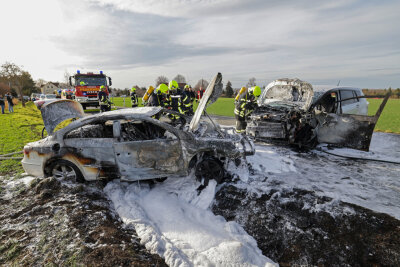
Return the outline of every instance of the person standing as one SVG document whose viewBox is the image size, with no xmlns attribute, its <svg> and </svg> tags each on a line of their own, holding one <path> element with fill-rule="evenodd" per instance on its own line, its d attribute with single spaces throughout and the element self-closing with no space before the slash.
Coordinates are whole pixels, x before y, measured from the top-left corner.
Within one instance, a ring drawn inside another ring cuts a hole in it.
<svg viewBox="0 0 400 267">
<path fill-rule="evenodd" d="M 256 101 L 258 97 L 261 93 L 261 88 L 258 86 L 254 86 L 243 92 L 239 97 L 238 101 L 235 102 L 235 108 L 234 112 L 236 121 L 236 132 L 239 133 L 244 133 L 246 129 L 247 125 L 246 119 L 254 110 L 257 105 Z"/>
<path fill-rule="evenodd" d="M 6 96 L 6 100 L 7 98 L 9 112 L 12 113 L 14 112 L 13 107 L 14 105 L 12 100 L 13 98 L 11 94 L 9 92 Z"/>
<path fill-rule="evenodd" d="M 168 88 L 169 90 L 169 105 L 172 110 L 181 114 L 185 114 L 184 113 L 182 109 L 182 97 L 179 93 L 179 88 L 178 83 L 174 80 L 172 80 L 169 84 Z M 170 117 L 173 122 L 181 121 L 181 117 L 180 116 L 175 114 L 171 114 Z"/>
<path fill-rule="evenodd" d="M 132 87 L 130 96 L 131 98 L 132 109 L 133 108 L 138 107 L 138 98 L 136 92 L 136 88 L 134 87 Z"/>
<path fill-rule="evenodd" d="M 111 103 L 106 92 L 106 88 L 103 84 L 101 87 L 100 85 L 100 90 L 101 90 L 98 95 L 99 102 L 100 106 L 100 111 L 103 112 L 110 111 L 111 109 Z"/>
<path fill-rule="evenodd" d="M 183 105 L 183 109 L 185 114 L 190 116 L 194 115 L 193 108 L 193 102 L 192 93 L 190 85 L 185 85 L 184 88 L 182 103 Z"/>
<path fill-rule="evenodd" d="M 4 110 L 5 108 L 5 104 L 4 100 L 3 95 L 0 95 L 0 103 L 2 114 L 5 114 Z"/>
</svg>

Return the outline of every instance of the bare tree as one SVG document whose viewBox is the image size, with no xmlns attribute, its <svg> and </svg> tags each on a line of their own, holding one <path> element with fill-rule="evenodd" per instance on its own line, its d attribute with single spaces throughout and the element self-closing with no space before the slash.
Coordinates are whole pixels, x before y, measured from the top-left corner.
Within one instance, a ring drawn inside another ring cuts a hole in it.
<svg viewBox="0 0 400 267">
<path fill-rule="evenodd" d="M 180 74 L 176 74 L 178 75 L 173 79 L 178 83 L 186 83 L 186 80 L 184 76 Z"/>
<path fill-rule="evenodd" d="M 196 90 L 194 91 L 199 91 L 201 87 L 201 89 L 206 89 L 209 83 L 207 80 L 201 79 L 197 82 L 197 83 L 194 88 Z"/>
<path fill-rule="evenodd" d="M 67 70 L 65 70 L 64 75 L 64 81 L 66 85 L 66 87 L 70 88 L 68 87 L 70 87 L 69 83 L 69 79 L 71 75 Z"/>
<path fill-rule="evenodd" d="M 0 75 L 0 80 L 9 85 L 11 87 L 9 88 L 15 87 L 18 94 L 22 103 L 23 107 L 25 107 L 25 103 L 22 94 L 22 89 L 24 85 L 23 82 L 23 71 L 20 66 L 19 66 L 14 63 L 6 62 L 1 66 Z"/>
<path fill-rule="evenodd" d="M 156 84 L 155 86 L 157 87 L 161 84 L 167 84 L 169 83 L 169 79 L 165 76 L 161 75 L 162 76 L 157 77 L 156 82 L 155 80 Z"/>
<path fill-rule="evenodd" d="M 256 79 L 257 78 L 253 77 L 252 78 L 251 77 L 246 85 L 246 87 L 251 87 L 256 86 Z"/>
</svg>

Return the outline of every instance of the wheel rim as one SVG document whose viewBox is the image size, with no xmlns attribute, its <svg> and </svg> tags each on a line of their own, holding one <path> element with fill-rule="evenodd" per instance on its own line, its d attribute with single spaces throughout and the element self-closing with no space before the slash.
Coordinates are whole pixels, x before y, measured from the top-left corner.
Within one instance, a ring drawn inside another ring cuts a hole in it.
<svg viewBox="0 0 400 267">
<path fill-rule="evenodd" d="M 72 179 L 76 179 L 76 173 L 74 169 L 70 166 L 57 164 L 54 168 L 53 167 L 52 173 L 55 178 L 61 178 L 65 179 L 67 178 Z"/>
</svg>

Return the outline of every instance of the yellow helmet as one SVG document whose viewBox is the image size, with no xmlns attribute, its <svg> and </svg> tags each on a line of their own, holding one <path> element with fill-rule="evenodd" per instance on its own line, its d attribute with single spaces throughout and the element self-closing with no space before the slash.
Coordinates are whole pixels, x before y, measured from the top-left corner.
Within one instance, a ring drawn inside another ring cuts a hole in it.
<svg viewBox="0 0 400 267">
<path fill-rule="evenodd" d="M 80 84 L 80 86 L 85 86 L 87 84 L 83 81 L 81 81 Z"/>
<path fill-rule="evenodd" d="M 255 87 L 251 87 L 249 90 L 249 92 L 253 94 L 253 95 L 257 97 L 261 95 L 261 90 L 259 86 L 253 86 Z"/>
<path fill-rule="evenodd" d="M 190 87 L 190 85 L 186 84 L 184 87 L 184 89 L 189 89 Z"/>
<path fill-rule="evenodd" d="M 168 91 L 168 86 L 164 84 L 160 84 L 157 88 L 157 91 L 161 93 L 166 94 Z"/>
<path fill-rule="evenodd" d="M 106 86 L 102 85 L 100 86 L 100 90 L 102 90 L 106 88 L 104 87 Z"/>
<path fill-rule="evenodd" d="M 135 92 L 136 90 L 135 86 L 134 88 L 133 86 L 131 89 L 131 92 Z"/>
<path fill-rule="evenodd" d="M 178 84 L 175 80 L 173 80 L 169 82 L 169 87 L 168 85 L 169 89 L 170 90 L 174 90 L 178 89 L 179 85 Z"/>
</svg>

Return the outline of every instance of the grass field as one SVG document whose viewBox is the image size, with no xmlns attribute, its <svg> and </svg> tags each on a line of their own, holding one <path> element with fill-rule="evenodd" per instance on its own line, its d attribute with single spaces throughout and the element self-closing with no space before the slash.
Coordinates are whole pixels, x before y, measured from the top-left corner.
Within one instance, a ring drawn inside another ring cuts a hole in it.
<svg viewBox="0 0 400 267">
<path fill-rule="evenodd" d="M 14 113 L 0 114 L 0 123 L 1 127 L 0 134 L 0 153 L 1 155 L 22 150 L 23 146 L 27 143 L 41 139 L 41 132 L 44 126 L 40 112 L 32 102 L 29 102 L 24 109 L 21 105 L 14 106 Z M 0 163 L 0 175 L 22 172 L 22 167 L 19 160 L 2 160 Z M 22 157 L 22 154 L 14 156 Z"/>
<path fill-rule="evenodd" d="M 400 99 L 389 99 L 380 117 L 376 126 L 375 131 L 387 132 L 392 133 L 400 133 Z M 369 115 L 374 115 L 379 107 L 383 99 L 368 99 L 369 105 Z"/>
</svg>

